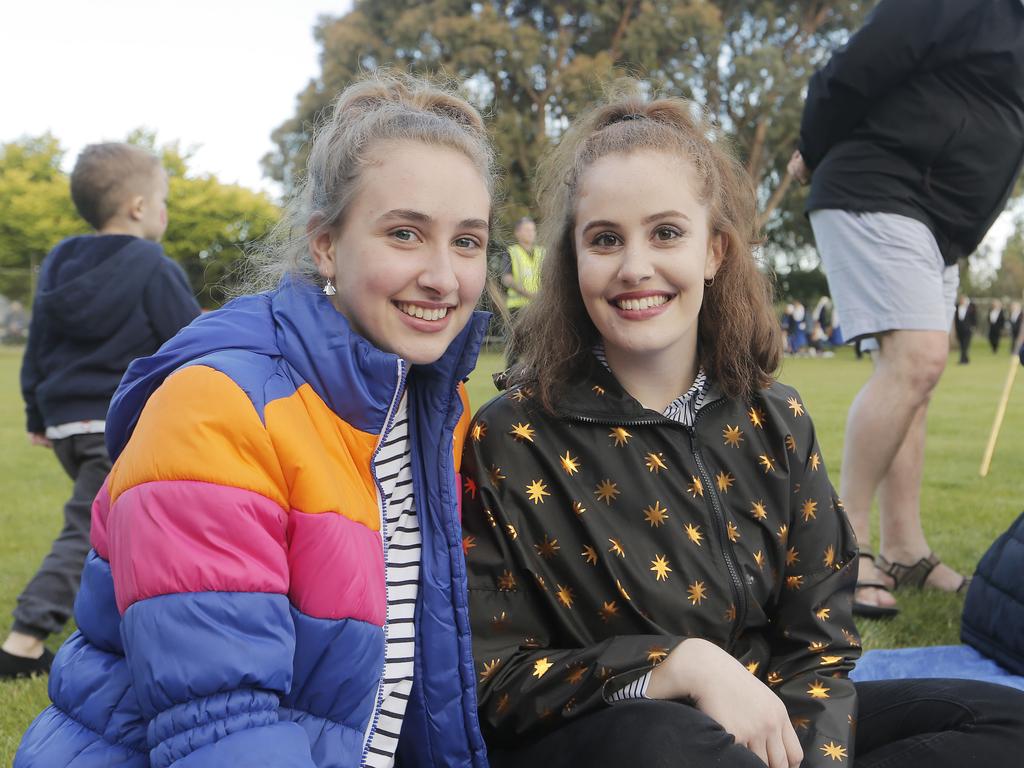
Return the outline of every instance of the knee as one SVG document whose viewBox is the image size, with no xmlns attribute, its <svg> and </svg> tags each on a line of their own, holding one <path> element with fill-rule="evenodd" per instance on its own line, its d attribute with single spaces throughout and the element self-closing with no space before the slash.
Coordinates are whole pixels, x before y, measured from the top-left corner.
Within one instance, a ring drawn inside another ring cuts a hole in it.
<svg viewBox="0 0 1024 768">
<path fill-rule="evenodd" d="M 910 338 L 900 338 L 896 344 L 887 345 L 883 342 L 880 368 L 888 375 L 897 379 L 900 386 L 920 404 L 926 403 L 945 369 L 948 358 L 948 339 L 945 334 L 919 333 Z"/>
</svg>

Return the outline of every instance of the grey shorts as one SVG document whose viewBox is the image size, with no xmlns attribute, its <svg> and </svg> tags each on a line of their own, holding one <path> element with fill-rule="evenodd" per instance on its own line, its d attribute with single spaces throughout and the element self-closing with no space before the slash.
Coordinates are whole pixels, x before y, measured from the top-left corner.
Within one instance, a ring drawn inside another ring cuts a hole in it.
<svg viewBox="0 0 1024 768">
<path fill-rule="evenodd" d="M 844 338 L 849 341 L 893 330 L 930 330 L 948 332 L 951 325 L 959 282 L 958 265 L 946 266 L 931 231 L 921 222 L 898 214 L 853 212 L 831 209 L 811 211 L 810 220 Z"/>
</svg>

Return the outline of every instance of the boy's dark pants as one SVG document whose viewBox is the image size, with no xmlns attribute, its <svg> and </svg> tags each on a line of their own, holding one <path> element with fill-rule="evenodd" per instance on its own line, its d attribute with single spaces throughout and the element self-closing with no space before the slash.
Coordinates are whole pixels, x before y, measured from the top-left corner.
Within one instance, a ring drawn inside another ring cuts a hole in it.
<svg viewBox="0 0 1024 768">
<path fill-rule="evenodd" d="M 72 495 L 64 507 L 64 526 L 37 572 L 17 599 L 12 630 L 42 639 L 61 630 L 72 614 L 74 601 L 79 587 L 84 562 L 90 548 L 89 538 L 92 503 L 112 465 L 106 450 L 103 434 L 84 434 L 53 441 L 53 450 L 65 471 L 74 482 Z"/>
</svg>

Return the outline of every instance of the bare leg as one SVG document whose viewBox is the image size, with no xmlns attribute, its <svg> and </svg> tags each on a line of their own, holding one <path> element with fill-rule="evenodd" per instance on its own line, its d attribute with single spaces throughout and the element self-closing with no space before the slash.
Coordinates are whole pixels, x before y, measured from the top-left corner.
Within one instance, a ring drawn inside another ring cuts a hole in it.
<svg viewBox="0 0 1024 768">
<path fill-rule="evenodd" d="M 922 423 L 928 399 L 944 369 L 948 348 L 948 337 L 944 332 L 922 331 L 894 331 L 879 336 L 880 350 L 872 376 L 857 395 L 849 411 L 846 429 L 840 493 L 858 540 L 866 547 L 870 544 L 870 511 L 872 499 L 904 444 L 912 424 L 920 411 Z M 882 590 L 868 588 L 858 590 L 857 600 L 866 604 L 893 605 L 894 599 Z M 860 561 L 859 578 L 864 581 L 889 581 L 865 557 Z M 923 454 L 923 435 L 919 447 L 914 440 L 908 448 L 908 458 Z M 918 468 L 917 481 L 919 486 L 920 472 Z"/>
</svg>

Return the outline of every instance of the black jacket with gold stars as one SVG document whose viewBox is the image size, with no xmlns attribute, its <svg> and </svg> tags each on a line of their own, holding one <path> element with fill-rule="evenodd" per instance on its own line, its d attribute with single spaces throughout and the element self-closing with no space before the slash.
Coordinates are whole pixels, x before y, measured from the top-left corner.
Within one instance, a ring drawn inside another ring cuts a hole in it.
<svg viewBox="0 0 1024 768">
<path fill-rule="evenodd" d="M 804 767 L 852 763 L 856 697 L 847 675 L 860 651 L 851 611 L 857 545 L 822 463 L 812 423 L 795 390 L 775 382 L 747 404 L 711 393 L 691 429 L 645 408 L 623 391 L 611 373 L 595 365 L 585 385 L 571 387 L 554 417 L 543 411 L 525 387 L 504 393 L 483 407 L 474 420 L 464 454 L 463 524 L 481 720 L 489 742 L 513 745 L 520 734 L 537 734 L 604 705 L 610 691 L 648 671 L 687 637 L 703 637 L 726 650 L 781 696 L 805 751 Z"/>
</svg>

